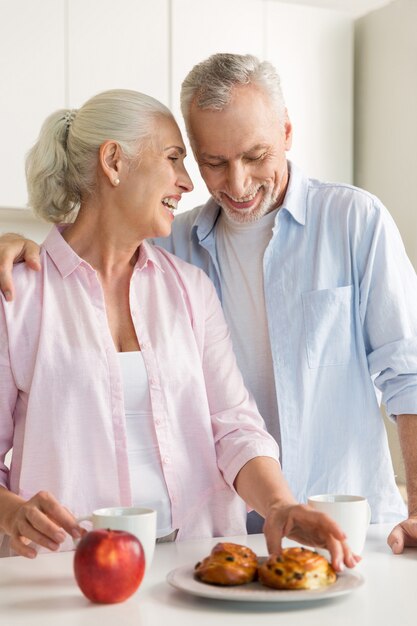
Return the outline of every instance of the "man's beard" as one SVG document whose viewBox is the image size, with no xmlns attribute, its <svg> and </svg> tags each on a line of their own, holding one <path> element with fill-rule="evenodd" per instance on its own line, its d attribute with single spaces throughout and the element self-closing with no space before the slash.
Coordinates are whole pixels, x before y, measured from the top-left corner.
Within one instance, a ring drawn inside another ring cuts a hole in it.
<svg viewBox="0 0 417 626">
<path fill-rule="evenodd" d="M 222 200 L 223 195 L 222 193 L 210 192 L 214 199 L 221 207 L 229 219 L 237 223 L 252 223 L 257 221 L 276 207 L 277 202 L 279 195 L 279 187 L 275 189 L 271 184 L 263 183 L 257 187 L 258 191 L 262 188 L 263 190 L 263 197 L 255 209 L 248 211 L 244 209 L 236 209 L 227 204 L 227 202 Z M 256 191 L 256 187 L 246 193 L 245 197 L 249 197 Z"/>
</svg>

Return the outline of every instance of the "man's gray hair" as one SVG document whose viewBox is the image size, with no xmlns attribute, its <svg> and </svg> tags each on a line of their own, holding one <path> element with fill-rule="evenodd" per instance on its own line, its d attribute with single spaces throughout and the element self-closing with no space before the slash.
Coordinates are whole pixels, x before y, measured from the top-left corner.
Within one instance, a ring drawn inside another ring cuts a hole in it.
<svg viewBox="0 0 417 626">
<path fill-rule="evenodd" d="M 282 124 L 285 116 L 285 104 L 281 87 L 280 78 L 274 66 L 267 61 L 261 61 L 256 57 L 250 54 L 244 55 L 225 53 L 217 53 L 193 67 L 182 83 L 181 92 L 181 108 L 188 134 L 190 135 L 189 115 L 192 103 L 201 109 L 222 110 L 230 103 L 233 87 L 251 84 L 257 85 L 265 91 L 275 105 Z"/>
</svg>

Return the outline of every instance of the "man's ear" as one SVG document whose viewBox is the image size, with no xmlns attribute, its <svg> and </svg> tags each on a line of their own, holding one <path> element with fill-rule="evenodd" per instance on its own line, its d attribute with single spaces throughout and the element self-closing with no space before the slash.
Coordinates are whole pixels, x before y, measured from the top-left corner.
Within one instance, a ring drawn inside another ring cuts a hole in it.
<svg viewBox="0 0 417 626">
<path fill-rule="evenodd" d="M 118 186 L 120 182 L 120 178 L 122 166 L 121 149 L 118 143 L 109 139 L 101 145 L 99 151 L 99 163 L 103 173 L 108 179 L 112 186 Z"/>
<path fill-rule="evenodd" d="M 284 127 L 285 145 L 285 149 L 286 151 L 290 150 L 290 149 L 292 145 L 292 126 L 288 113 L 287 109 L 285 109 Z"/>
</svg>

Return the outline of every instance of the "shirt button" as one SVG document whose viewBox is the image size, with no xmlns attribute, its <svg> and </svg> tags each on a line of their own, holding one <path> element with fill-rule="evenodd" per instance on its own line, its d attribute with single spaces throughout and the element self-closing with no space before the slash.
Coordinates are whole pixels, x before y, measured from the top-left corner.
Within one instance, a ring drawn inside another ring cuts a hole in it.
<svg viewBox="0 0 417 626">
<path fill-rule="evenodd" d="M 163 463 L 165 464 L 169 464 L 170 462 L 170 458 L 167 456 L 166 455 L 163 459 Z"/>
<path fill-rule="evenodd" d="M 160 426 L 161 424 L 161 419 L 157 418 L 156 420 L 155 418 L 155 424 L 156 426 Z"/>
</svg>

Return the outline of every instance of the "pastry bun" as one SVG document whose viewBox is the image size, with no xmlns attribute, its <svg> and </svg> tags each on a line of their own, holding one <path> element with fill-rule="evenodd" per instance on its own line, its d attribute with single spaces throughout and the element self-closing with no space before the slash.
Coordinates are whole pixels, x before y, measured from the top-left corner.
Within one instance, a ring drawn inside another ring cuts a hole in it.
<svg viewBox="0 0 417 626">
<path fill-rule="evenodd" d="M 283 549 L 280 556 L 272 554 L 258 569 L 258 573 L 259 581 L 264 585 L 277 589 L 285 589 L 289 590 L 304 589 L 308 590 L 322 588 L 328 586 L 336 581 L 336 575 L 333 569 L 327 560 L 316 552 L 302 547 L 292 547 Z"/>
<path fill-rule="evenodd" d="M 213 548 L 210 555 L 195 565 L 194 576 L 203 582 L 215 585 L 228 586 L 245 584 L 251 582 L 256 578 L 257 572 L 257 556 L 253 551 L 246 547 L 241 545 L 230 543 L 218 543 Z"/>
</svg>

